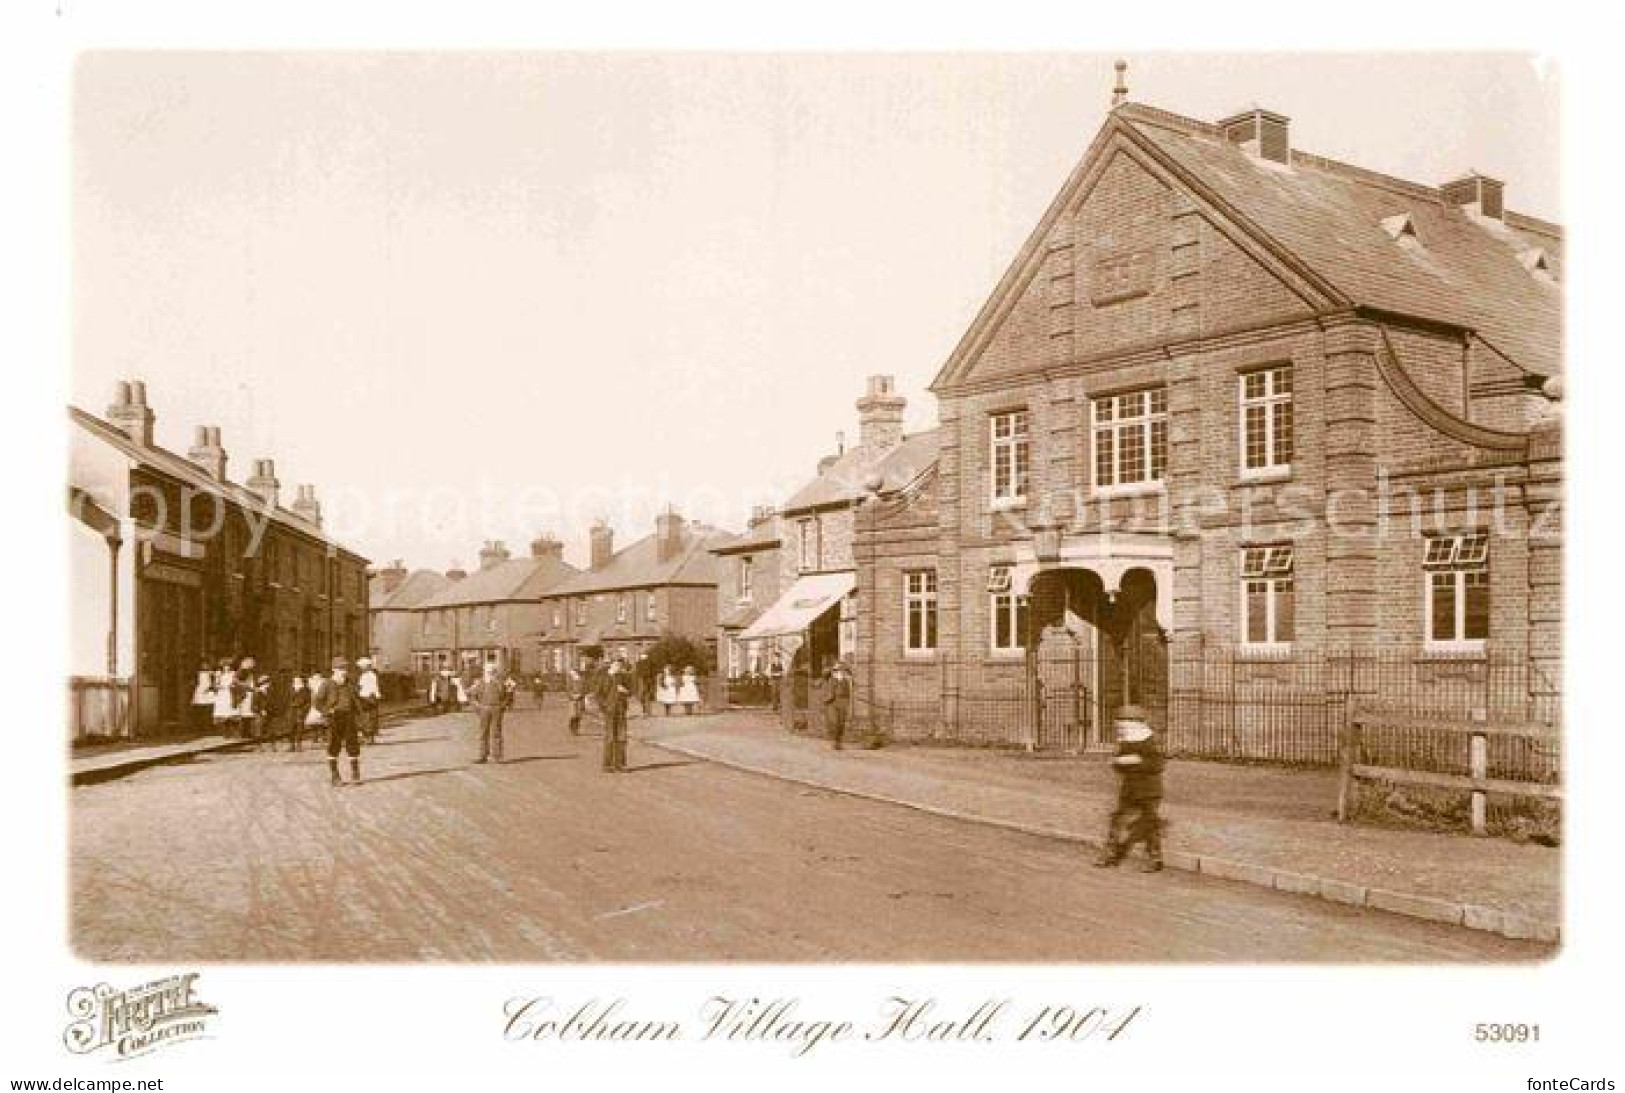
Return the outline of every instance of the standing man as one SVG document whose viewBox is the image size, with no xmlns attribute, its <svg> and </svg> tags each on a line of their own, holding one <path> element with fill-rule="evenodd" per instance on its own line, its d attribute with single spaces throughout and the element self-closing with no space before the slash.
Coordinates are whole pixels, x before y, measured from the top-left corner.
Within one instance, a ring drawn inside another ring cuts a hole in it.
<svg viewBox="0 0 1625 1093">
<path fill-rule="evenodd" d="M 581 719 L 584 711 L 587 688 L 586 676 L 578 664 L 572 664 L 567 675 L 567 691 L 570 704 L 569 730 L 572 736 L 579 736 Z"/>
<path fill-rule="evenodd" d="M 844 660 L 837 660 L 827 674 L 825 682 L 823 702 L 834 750 L 842 750 L 845 730 L 849 719 L 852 701 L 852 678 Z"/>
<path fill-rule="evenodd" d="M 627 745 L 627 713 L 634 682 L 624 661 L 618 653 L 601 677 L 598 692 L 598 703 L 604 717 L 605 729 L 604 733 L 603 768 L 604 772 L 622 772 L 626 770 Z"/>
<path fill-rule="evenodd" d="M 332 674 L 322 682 L 313 699 L 313 707 L 319 711 L 327 726 L 327 752 L 331 783 L 335 787 L 343 784 L 339 769 L 339 757 L 341 750 L 349 754 L 352 785 L 360 783 L 360 740 L 357 722 L 360 708 L 360 701 L 354 684 L 348 677 L 348 661 L 343 656 L 334 658 Z"/>
<path fill-rule="evenodd" d="M 1116 866 L 1137 842 L 1144 842 L 1147 858 L 1141 871 L 1154 872 L 1162 870 L 1160 803 L 1163 795 L 1162 776 L 1164 761 L 1153 730 L 1145 720 L 1143 711 L 1138 706 L 1126 706 L 1119 710 L 1116 722 L 1117 750 L 1112 761 L 1120 779 L 1118 804 L 1110 819 L 1105 848 L 1095 863 L 1099 867 Z"/>
<path fill-rule="evenodd" d="M 640 653 L 634 672 L 636 689 L 642 716 L 648 717 L 654 704 L 656 684 L 656 674 L 655 667 L 647 652 Z"/>
<path fill-rule="evenodd" d="M 479 719 L 480 739 L 480 751 L 476 763 L 494 762 L 500 764 L 503 758 L 503 715 L 512 695 L 505 681 L 499 678 L 497 664 L 487 663 L 482 678 L 470 687 L 469 698 L 474 704 Z"/>
<path fill-rule="evenodd" d="M 357 680 L 357 690 L 360 703 L 360 729 L 364 741 L 369 744 L 376 742 L 378 732 L 382 697 L 380 680 L 370 658 L 362 657 L 356 662 L 360 673 Z"/>
</svg>

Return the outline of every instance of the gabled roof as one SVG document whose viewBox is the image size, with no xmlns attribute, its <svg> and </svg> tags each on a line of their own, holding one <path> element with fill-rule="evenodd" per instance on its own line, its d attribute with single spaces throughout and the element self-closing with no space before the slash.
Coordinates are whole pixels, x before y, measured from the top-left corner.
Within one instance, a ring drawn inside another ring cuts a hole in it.
<svg viewBox="0 0 1625 1093">
<path fill-rule="evenodd" d="M 423 610 L 491 603 L 537 601 L 560 583 L 574 576 L 579 571 L 555 556 L 533 557 L 510 558 L 456 580 L 442 577 L 444 585 L 416 605 Z"/>
<path fill-rule="evenodd" d="M 1554 283 L 1533 275 L 1519 257 L 1533 246 L 1546 249 L 1552 279 L 1561 279 L 1561 228 L 1508 210 L 1500 221 L 1478 217 L 1447 202 L 1439 188 L 1401 180 L 1294 149 L 1289 165 L 1262 160 L 1225 138 L 1217 126 L 1133 103 L 1115 108 L 934 381 L 933 390 L 956 380 L 1041 266 L 1047 233 L 1080 196 L 1112 149 L 1127 142 L 1208 205 L 1272 260 L 1306 300 L 1324 309 L 1369 308 L 1472 331 L 1520 368 L 1543 375 L 1561 372 L 1562 300 Z M 1400 245 L 1389 228 L 1407 215 L 1417 246 Z"/>
<path fill-rule="evenodd" d="M 258 495 L 237 483 L 215 479 L 191 460 L 156 445 L 144 446 L 131 439 L 122 429 L 92 414 L 70 405 L 68 409 L 70 420 L 95 438 L 120 451 L 137 464 L 149 467 L 194 489 L 209 493 L 257 514 L 266 513 L 265 503 Z M 269 513 L 275 523 L 328 546 L 350 557 L 366 561 L 364 557 L 325 534 L 319 527 L 293 512 L 278 505 Z"/>
<path fill-rule="evenodd" d="M 934 428 L 904 438 L 899 444 L 880 450 L 857 448 L 843 454 L 826 470 L 794 493 L 780 508 L 781 515 L 833 505 L 856 502 L 868 494 L 868 484 L 875 475 L 879 476 L 882 493 L 892 493 L 904 488 L 914 481 L 936 461 L 940 446 L 940 428 Z"/>
<path fill-rule="evenodd" d="M 681 545 L 673 556 L 663 561 L 659 560 L 657 535 L 651 534 L 616 552 L 603 568 L 583 570 L 549 590 L 549 596 L 569 596 L 600 592 L 670 585 L 716 585 L 719 578 L 719 562 L 710 551 L 711 546 L 730 534 L 706 525 L 687 522 L 683 528 Z"/>
<path fill-rule="evenodd" d="M 407 576 L 396 588 L 394 592 L 385 597 L 373 599 L 374 610 L 409 610 L 419 607 L 425 601 L 440 592 L 450 581 L 443 573 L 427 569 L 418 569 Z"/>
<path fill-rule="evenodd" d="M 713 554 L 732 554 L 750 551 L 771 549 L 781 545 L 781 538 L 777 519 L 764 521 L 737 535 L 723 535 L 711 543 L 708 548 Z"/>
<path fill-rule="evenodd" d="M 1562 368 L 1562 294 L 1532 278 L 1518 256 L 1536 245 L 1557 256 L 1563 245 L 1558 227 L 1509 212 L 1502 221 L 1478 217 L 1445 201 L 1439 189 L 1399 180 L 1306 153 L 1294 152 L 1290 167 L 1262 161 L 1224 139 L 1212 125 L 1130 106 L 1119 112 L 1129 125 L 1276 242 L 1338 288 L 1352 304 L 1472 329 L 1524 369 L 1549 376 Z M 1387 218 L 1409 214 L 1419 248 L 1399 249 L 1382 225 Z"/>
</svg>

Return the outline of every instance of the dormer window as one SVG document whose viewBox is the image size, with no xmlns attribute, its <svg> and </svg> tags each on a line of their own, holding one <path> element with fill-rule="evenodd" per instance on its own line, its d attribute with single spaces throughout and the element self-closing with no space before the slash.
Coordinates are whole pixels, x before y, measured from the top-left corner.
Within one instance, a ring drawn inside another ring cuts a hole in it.
<svg viewBox="0 0 1625 1093">
<path fill-rule="evenodd" d="M 1381 225 L 1391 239 L 1406 249 L 1420 249 L 1421 245 L 1413 217 L 1408 213 L 1402 213 L 1382 219 Z"/>
<path fill-rule="evenodd" d="M 1526 270 L 1539 279 L 1549 282 L 1556 282 L 1552 272 L 1550 259 L 1545 249 L 1536 247 L 1525 250 L 1519 256 L 1520 261 Z"/>
</svg>

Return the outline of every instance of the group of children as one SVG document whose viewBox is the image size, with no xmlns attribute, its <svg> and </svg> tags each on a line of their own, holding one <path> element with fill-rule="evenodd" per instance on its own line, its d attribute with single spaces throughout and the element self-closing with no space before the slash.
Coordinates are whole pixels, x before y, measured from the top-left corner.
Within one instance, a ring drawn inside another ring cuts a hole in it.
<svg viewBox="0 0 1625 1093">
<path fill-rule="evenodd" d="M 246 656 L 234 668 L 230 659 L 223 659 L 215 669 L 206 662 L 200 667 L 192 699 L 194 729 L 241 739 L 264 740 L 286 737 L 290 750 L 300 750 L 306 729 L 320 733 L 326 726 L 326 716 L 313 703 L 314 696 L 330 678 L 321 672 L 292 674 L 284 688 L 275 687 L 271 675 L 258 673 L 255 658 Z M 370 658 L 364 657 L 355 662 L 359 674 L 352 685 L 357 699 L 357 729 L 369 743 L 376 738 L 383 695 L 381 682 Z"/>
</svg>

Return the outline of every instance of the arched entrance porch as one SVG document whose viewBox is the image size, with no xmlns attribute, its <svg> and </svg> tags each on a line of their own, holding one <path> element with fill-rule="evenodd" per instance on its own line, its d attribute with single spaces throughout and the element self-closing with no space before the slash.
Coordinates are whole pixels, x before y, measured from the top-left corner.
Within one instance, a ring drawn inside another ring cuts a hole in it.
<svg viewBox="0 0 1625 1093">
<path fill-rule="evenodd" d="M 1140 705 L 1158 730 L 1166 728 L 1168 703 L 1168 633 L 1159 620 L 1159 602 L 1167 603 L 1166 590 L 1159 589 L 1157 575 L 1147 566 L 1125 566 L 1118 570 L 1071 562 L 1038 570 L 1028 577 L 1028 633 L 1025 638 L 1030 691 L 1033 695 L 1036 747 L 1074 750 L 1111 745 L 1114 712 L 1124 705 Z"/>
</svg>

